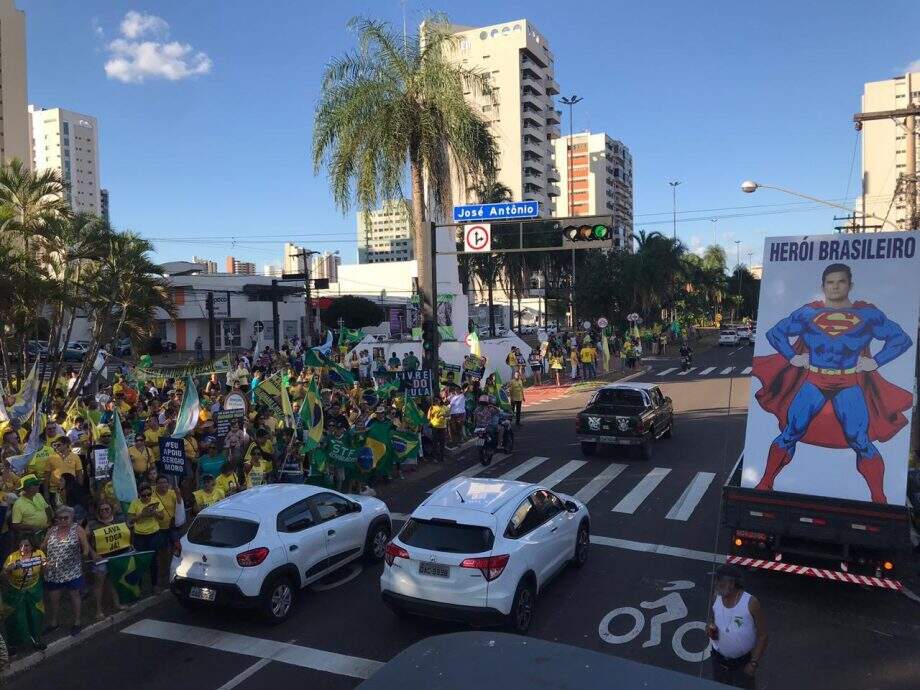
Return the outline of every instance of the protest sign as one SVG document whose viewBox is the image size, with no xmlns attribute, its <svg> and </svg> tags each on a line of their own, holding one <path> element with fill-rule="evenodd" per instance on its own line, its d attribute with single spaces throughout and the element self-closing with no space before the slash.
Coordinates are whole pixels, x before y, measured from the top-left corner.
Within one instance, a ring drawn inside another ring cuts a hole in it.
<svg viewBox="0 0 920 690">
<path fill-rule="evenodd" d="M 215 421 L 215 432 L 219 441 L 223 442 L 228 433 L 233 422 L 238 421 L 242 427 L 245 417 L 245 410 L 241 409 L 225 409 L 216 413 L 214 417 Z"/>
<path fill-rule="evenodd" d="M 432 395 L 432 382 L 430 370 L 417 370 L 415 371 L 403 371 L 397 373 L 397 379 L 400 384 L 400 390 L 410 397 L 419 397 Z"/>
<path fill-rule="evenodd" d="M 486 368 L 486 358 L 471 354 L 464 359 L 462 379 L 463 382 L 474 382 L 482 379 Z"/>
<path fill-rule="evenodd" d="M 94 470 L 94 478 L 97 480 L 103 480 L 108 479 L 111 471 L 111 464 L 109 460 L 107 447 L 94 447 L 92 455 Z"/>
<path fill-rule="evenodd" d="M 229 393 L 225 398 L 222 407 L 225 410 L 242 410 L 245 415 L 247 408 L 247 402 L 244 396 L 240 393 Z"/>
<path fill-rule="evenodd" d="M 164 474 L 172 476 L 183 476 L 185 469 L 185 447 L 183 439 L 168 437 L 160 438 L 159 444 L 160 448 L 160 459 L 157 463 L 158 471 Z"/>
<path fill-rule="evenodd" d="M 142 368 L 137 366 L 134 370 L 135 376 L 140 380 L 159 378 L 171 378 L 180 379 L 190 376 L 194 377 L 208 375 L 212 373 L 224 374 L 228 372 L 231 364 L 229 354 L 216 359 L 188 365 L 149 367 Z"/>
<path fill-rule="evenodd" d="M 449 364 L 441 361 L 440 367 L 439 378 L 441 385 L 452 385 L 456 386 L 460 385 L 462 370 L 461 364 Z"/>
</svg>

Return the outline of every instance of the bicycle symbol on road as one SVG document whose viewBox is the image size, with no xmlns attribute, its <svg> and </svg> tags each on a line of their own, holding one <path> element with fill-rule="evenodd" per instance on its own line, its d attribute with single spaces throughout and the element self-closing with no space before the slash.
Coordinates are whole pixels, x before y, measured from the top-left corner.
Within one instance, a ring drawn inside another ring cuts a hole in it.
<svg viewBox="0 0 920 690">
<path fill-rule="evenodd" d="M 661 633 L 663 624 L 684 619 L 689 613 L 680 591 L 693 589 L 695 585 L 692 581 L 679 580 L 670 582 L 662 590 L 670 593 L 654 601 L 642 601 L 640 607 L 647 610 L 665 608 L 662 612 L 658 613 L 651 617 L 649 639 L 642 643 L 643 648 L 658 646 L 661 642 Z M 610 644 L 624 644 L 630 642 L 639 636 L 645 628 L 646 620 L 643 611 L 634 607 L 628 606 L 611 610 L 601 621 L 597 630 L 602 640 Z M 672 648 L 677 656 L 687 662 L 701 662 L 710 657 L 711 643 L 708 639 L 705 648 L 698 652 L 688 651 L 684 645 L 684 636 L 692 630 L 706 631 L 706 624 L 702 621 L 686 621 L 677 628 L 672 637 Z M 610 633 L 610 623 L 619 616 L 631 616 L 635 624 L 626 633 L 618 635 Z"/>
</svg>

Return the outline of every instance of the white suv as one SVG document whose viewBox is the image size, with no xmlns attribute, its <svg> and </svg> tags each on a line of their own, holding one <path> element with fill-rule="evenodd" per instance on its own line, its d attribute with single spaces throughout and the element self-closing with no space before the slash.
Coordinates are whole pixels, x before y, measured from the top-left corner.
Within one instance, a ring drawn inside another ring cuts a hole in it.
<svg viewBox="0 0 920 690">
<path fill-rule="evenodd" d="M 395 612 L 483 624 L 503 624 L 520 633 L 527 632 L 533 618 L 536 596 L 554 574 L 571 561 L 580 568 L 587 560 L 589 544 L 589 517 L 586 505 L 568 496 L 552 492 L 538 485 L 515 481 L 460 477 L 441 486 L 413 512 L 401 531 L 386 547 L 385 564 L 380 582 L 382 599 Z"/>
<path fill-rule="evenodd" d="M 343 494 L 317 486 L 289 484 L 273 484 L 253 488 L 231 496 L 205 509 L 195 517 L 171 560 L 171 590 L 181 604 L 189 609 L 212 604 L 258 608 L 270 622 L 281 622 L 290 615 L 299 589 L 362 556 L 371 563 L 382 560 L 391 532 L 390 515 L 385 504 L 376 498 Z"/>
<path fill-rule="evenodd" d="M 726 345 L 735 346 L 740 343 L 740 339 L 736 330 L 730 329 L 732 330 L 722 330 L 719 335 L 718 344 L 719 346 Z"/>
</svg>

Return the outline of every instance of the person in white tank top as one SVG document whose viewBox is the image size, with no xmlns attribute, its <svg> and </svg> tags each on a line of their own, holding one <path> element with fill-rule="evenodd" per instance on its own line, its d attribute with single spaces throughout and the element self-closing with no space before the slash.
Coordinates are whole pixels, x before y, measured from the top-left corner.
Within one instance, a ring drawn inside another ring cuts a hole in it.
<svg viewBox="0 0 920 690">
<path fill-rule="evenodd" d="M 755 677 L 760 660 L 765 650 L 768 640 L 762 609 L 757 599 L 743 589 L 741 572 L 731 565 L 722 565 L 716 571 L 715 591 L 716 595 L 712 608 L 712 618 L 707 628 L 712 644 L 713 679 L 724 684 L 742 688 L 755 688 Z"/>
</svg>

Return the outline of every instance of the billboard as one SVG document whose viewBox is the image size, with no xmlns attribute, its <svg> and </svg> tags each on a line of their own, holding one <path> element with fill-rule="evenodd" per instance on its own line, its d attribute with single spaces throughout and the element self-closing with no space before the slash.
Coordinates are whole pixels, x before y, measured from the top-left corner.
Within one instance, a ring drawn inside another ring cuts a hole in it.
<svg viewBox="0 0 920 690">
<path fill-rule="evenodd" d="M 920 232 L 767 238 L 765 248 L 742 476 L 743 487 L 901 505 L 905 504 L 911 417 L 915 391 L 916 338 L 920 313 Z"/>
</svg>

